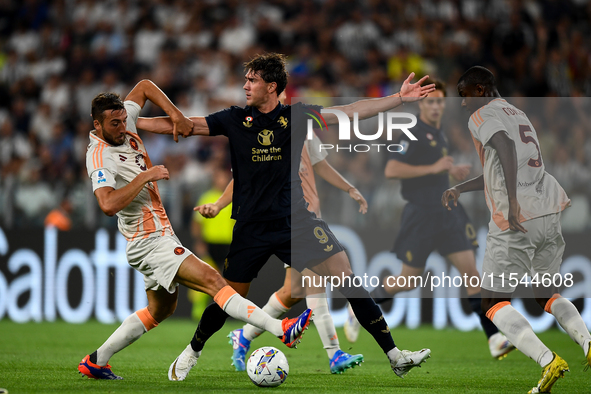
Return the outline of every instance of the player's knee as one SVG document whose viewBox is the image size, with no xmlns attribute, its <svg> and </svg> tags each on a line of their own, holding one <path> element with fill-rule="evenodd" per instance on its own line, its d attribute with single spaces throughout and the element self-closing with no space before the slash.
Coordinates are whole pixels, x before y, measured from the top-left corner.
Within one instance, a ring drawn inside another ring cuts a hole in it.
<svg viewBox="0 0 591 394">
<path fill-rule="evenodd" d="M 413 278 L 405 278 L 407 279 L 405 288 L 407 291 L 415 289 L 417 286 L 417 281 L 412 279 L 415 279 Z"/>
</svg>

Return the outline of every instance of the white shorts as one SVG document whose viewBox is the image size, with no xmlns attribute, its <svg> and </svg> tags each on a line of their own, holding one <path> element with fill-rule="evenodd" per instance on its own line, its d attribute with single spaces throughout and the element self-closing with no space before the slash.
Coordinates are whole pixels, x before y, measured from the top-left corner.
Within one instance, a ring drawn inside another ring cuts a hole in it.
<svg viewBox="0 0 591 394">
<path fill-rule="evenodd" d="M 178 283 L 174 282 L 174 278 L 182 262 L 189 256 L 194 254 L 182 245 L 176 235 L 171 236 L 161 236 L 143 239 L 129 242 L 126 248 L 128 263 L 135 269 L 144 275 L 145 290 L 157 290 L 162 287 L 167 290 L 171 294 L 175 292 Z"/>
<path fill-rule="evenodd" d="M 523 233 L 509 230 L 501 231 L 491 226 L 487 238 L 486 249 L 483 264 L 483 279 L 481 287 L 487 290 L 502 293 L 511 293 L 515 290 L 516 282 L 509 279 L 511 275 L 520 281 L 524 275 L 538 275 L 548 274 L 552 277 L 560 271 L 565 244 L 561 231 L 560 213 L 556 213 L 529 220 L 522 223 L 523 227 L 529 232 Z"/>
</svg>

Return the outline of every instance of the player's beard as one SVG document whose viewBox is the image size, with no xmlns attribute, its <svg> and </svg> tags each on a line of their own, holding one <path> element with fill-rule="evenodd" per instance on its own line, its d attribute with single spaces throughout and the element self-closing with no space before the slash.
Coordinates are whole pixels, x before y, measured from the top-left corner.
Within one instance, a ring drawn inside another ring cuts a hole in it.
<svg viewBox="0 0 591 394">
<path fill-rule="evenodd" d="M 121 137 L 121 142 L 118 142 L 109 135 L 108 134 L 104 132 L 104 126 L 103 128 L 103 137 L 108 144 L 115 146 L 119 146 L 123 144 L 125 140 L 125 136 L 124 133 Z"/>
</svg>

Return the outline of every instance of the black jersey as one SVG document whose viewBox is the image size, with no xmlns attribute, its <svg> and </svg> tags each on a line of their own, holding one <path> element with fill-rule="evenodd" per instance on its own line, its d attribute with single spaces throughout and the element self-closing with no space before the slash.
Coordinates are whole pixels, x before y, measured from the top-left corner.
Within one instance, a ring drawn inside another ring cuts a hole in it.
<svg viewBox="0 0 591 394">
<path fill-rule="evenodd" d="M 428 125 L 419 119 L 417 119 L 417 125 L 410 130 L 417 139 L 417 141 L 412 141 L 403 133 L 397 143 L 403 146 L 404 149 L 400 152 L 391 152 L 389 158 L 411 165 L 429 165 L 433 164 L 448 153 L 448 145 L 442 131 Z M 401 180 L 402 189 L 401 192 L 404 199 L 412 203 L 422 205 L 440 205 L 443 192 L 449 188 L 449 177 L 447 173 L 433 175 L 429 175 Z"/>
<path fill-rule="evenodd" d="M 319 112 L 321 107 L 315 106 L 308 106 L 298 103 L 291 106 L 280 104 L 272 111 L 265 114 L 252 107 L 240 107 L 234 106 L 209 115 L 206 119 L 211 136 L 226 135 L 229 140 L 234 181 L 232 218 L 239 221 L 265 221 L 289 216 L 294 209 L 306 208 L 298 170 L 306 132 L 305 127 L 295 127 L 292 131 L 292 124 L 295 117 L 303 118 L 309 108 Z"/>
</svg>

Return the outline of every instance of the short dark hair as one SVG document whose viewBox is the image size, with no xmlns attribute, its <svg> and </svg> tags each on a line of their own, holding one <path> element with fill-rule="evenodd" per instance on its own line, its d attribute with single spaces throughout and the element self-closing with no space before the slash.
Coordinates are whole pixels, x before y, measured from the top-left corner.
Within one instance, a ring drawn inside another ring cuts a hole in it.
<svg viewBox="0 0 591 394">
<path fill-rule="evenodd" d="M 494 76 L 492 72 L 486 68 L 481 66 L 473 66 L 465 72 L 460 78 L 457 85 L 463 84 L 467 86 L 474 86 L 478 84 L 483 85 L 489 88 L 496 88 L 496 81 Z"/>
<path fill-rule="evenodd" d="M 116 111 L 125 109 L 123 101 L 119 95 L 115 93 L 101 93 L 93 98 L 91 108 L 91 113 L 93 120 L 98 120 L 102 124 L 105 118 L 104 111 L 109 110 L 114 110 Z"/>
<path fill-rule="evenodd" d="M 249 61 L 244 63 L 245 71 L 251 70 L 255 73 L 258 73 L 263 80 L 267 83 L 275 82 L 277 85 L 276 91 L 278 96 L 284 91 L 287 84 L 288 74 L 286 67 L 286 55 L 275 53 L 269 53 L 257 55 Z"/>
<path fill-rule="evenodd" d="M 441 81 L 442 80 L 434 79 L 429 77 L 421 84 L 424 86 L 432 84 L 436 85 L 435 86 L 435 90 L 439 90 L 443 92 L 445 98 L 446 96 L 447 98 L 446 86 L 445 82 Z"/>
</svg>

